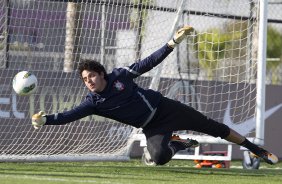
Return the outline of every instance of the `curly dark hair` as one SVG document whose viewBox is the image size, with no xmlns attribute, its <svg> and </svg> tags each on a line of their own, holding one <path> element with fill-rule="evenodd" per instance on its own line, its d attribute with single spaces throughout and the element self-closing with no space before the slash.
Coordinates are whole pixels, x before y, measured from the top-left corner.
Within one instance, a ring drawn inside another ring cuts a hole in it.
<svg viewBox="0 0 282 184">
<path fill-rule="evenodd" d="M 103 65 L 98 62 L 94 60 L 83 60 L 79 63 L 78 70 L 80 77 L 82 77 L 82 72 L 85 70 L 94 71 L 100 74 L 102 73 L 100 72 L 103 72 L 105 77 L 107 76 L 107 74 L 105 69 Z"/>
</svg>

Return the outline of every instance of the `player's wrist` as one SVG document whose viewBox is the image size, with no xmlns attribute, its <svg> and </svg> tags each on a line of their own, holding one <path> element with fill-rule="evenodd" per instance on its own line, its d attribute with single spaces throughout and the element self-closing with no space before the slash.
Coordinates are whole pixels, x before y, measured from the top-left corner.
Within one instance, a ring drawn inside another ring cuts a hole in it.
<svg viewBox="0 0 282 184">
<path fill-rule="evenodd" d="M 168 47 L 174 49 L 175 47 L 178 43 L 176 43 L 172 38 L 169 42 L 168 40 L 167 46 L 168 44 Z"/>
</svg>

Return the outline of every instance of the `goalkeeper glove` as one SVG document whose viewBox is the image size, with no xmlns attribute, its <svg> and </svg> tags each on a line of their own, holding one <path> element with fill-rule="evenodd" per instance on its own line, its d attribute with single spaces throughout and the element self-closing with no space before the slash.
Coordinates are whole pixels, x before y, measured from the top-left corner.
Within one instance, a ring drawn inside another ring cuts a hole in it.
<svg viewBox="0 0 282 184">
<path fill-rule="evenodd" d="M 168 43 L 168 45 L 172 48 L 173 48 L 178 44 L 182 42 L 182 41 L 186 36 L 191 34 L 194 30 L 194 28 L 190 26 L 184 26 L 184 27 L 180 29 L 176 32 L 174 36 Z"/>
<path fill-rule="evenodd" d="M 42 111 L 41 111 L 38 113 L 33 115 L 32 118 L 32 124 L 36 130 L 37 129 L 38 129 L 42 127 L 46 122 L 47 119 L 44 115 L 46 114 Z"/>
</svg>

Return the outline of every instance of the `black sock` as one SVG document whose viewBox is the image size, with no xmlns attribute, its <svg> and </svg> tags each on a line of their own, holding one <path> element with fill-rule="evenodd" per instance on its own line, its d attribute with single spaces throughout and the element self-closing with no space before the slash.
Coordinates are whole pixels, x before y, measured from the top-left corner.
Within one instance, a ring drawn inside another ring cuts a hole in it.
<svg viewBox="0 0 282 184">
<path fill-rule="evenodd" d="M 258 146 L 251 142 L 246 138 L 245 139 L 240 145 L 248 149 L 255 154 L 259 156 L 263 153 L 261 152 L 264 152 L 264 150 Z"/>
</svg>

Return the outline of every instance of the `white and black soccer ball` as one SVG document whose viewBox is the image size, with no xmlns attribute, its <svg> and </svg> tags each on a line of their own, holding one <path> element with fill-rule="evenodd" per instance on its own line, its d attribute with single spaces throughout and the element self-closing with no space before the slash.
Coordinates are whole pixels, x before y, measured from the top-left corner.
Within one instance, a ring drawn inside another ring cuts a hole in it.
<svg viewBox="0 0 282 184">
<path fill-rule="evenodd" d="M 35 75 L 32 73 L 28 71 L 22 71 L 18 73 L 17 73 L 13 79 L 13 88 L 16 93 L 21 96 L 29 95 L 35 92 L 37 88 L 38 82 L 38 81 Z"/>
</svg>

